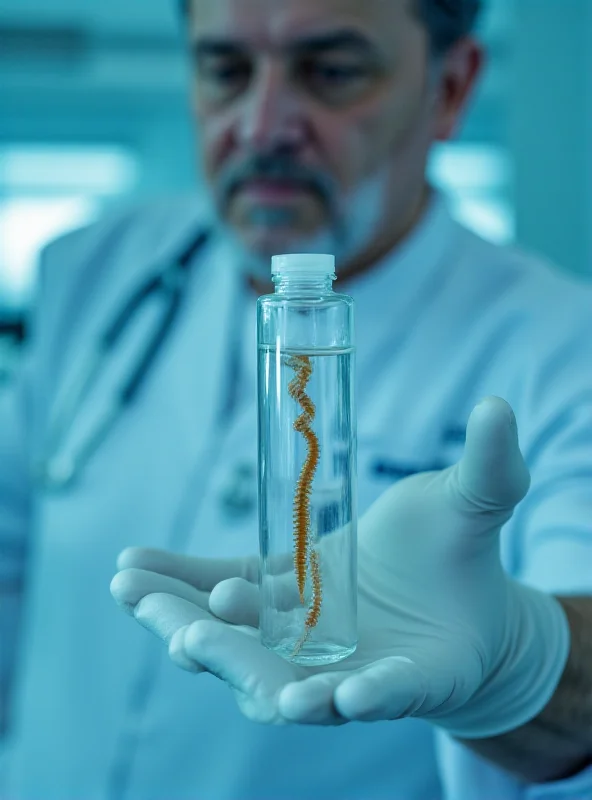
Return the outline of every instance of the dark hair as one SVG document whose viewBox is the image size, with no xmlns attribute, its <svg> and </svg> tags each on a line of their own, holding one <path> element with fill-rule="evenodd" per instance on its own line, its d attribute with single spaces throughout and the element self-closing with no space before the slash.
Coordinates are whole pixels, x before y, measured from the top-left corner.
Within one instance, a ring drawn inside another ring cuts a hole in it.
<svg viewBox="0 0 592 800">
<path fill-rule="evenodd" d="M 482 0 L 412 0 L 417 13 L 427 29 L 431 42 L 432 51 L 436 54 L 442 54 L 460 39 L 469 34 L 475 28 L 482 6 Z M 178 0 L 183 13 L 187 14 L 189 10 L 190 0 Z"/>
<path fill-rule="evenodd" d="M 416 11 L 427 29 L 431 42 L 431 49 L 436 54 L 441 54 L 445 52 L 460 39 L 471 33 L 475 26 L 482 8 L 482 0 L 412 0 L 416 6 Z"/>
</svg>

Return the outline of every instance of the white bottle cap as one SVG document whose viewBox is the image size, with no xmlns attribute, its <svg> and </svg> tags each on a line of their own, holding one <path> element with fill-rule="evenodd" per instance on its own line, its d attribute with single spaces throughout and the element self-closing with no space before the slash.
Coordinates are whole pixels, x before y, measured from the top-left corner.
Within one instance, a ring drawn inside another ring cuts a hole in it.
<svg viewBox="0 0 592 800">
<path fill-rule="evenodd" d="M 324 274 L 331 275 L 335 273 L 335 258 L 333 255 L 321 254 L 286 254 L 272 257 L 272 274 Z"/>
</svg>

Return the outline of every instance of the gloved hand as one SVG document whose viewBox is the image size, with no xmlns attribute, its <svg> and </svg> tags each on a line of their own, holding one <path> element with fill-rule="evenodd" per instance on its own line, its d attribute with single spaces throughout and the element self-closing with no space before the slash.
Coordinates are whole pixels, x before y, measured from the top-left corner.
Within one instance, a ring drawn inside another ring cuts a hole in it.
<svg viewBox="0 0 592 800">
<path fill-rule="evenodd" d="M 475 408 L 468 423 L 465 451 L 459 464 L 442 471 L 417 475 L 397 483 L 379 499 L 359 523 L 359 645 L 354 655 L 338 664 L 315 668 L 294 666 L 260 645 L 258 634 L 257 559 L 220 561 L 176 556 L 157 551 L 130 549 L 121 554 L 112 587 L 114 597 L 132 611 L 138 621 L 168 642 L 171 659 L 185 669 L 210 671 L 230 685 L 244 714 L 257 721 L 338 724 L 351 720 L 387 720 L 410 716 L 427 718 L 460 738 L 490 737 L 521 726 L 539 713 L 551 697 L 560 678 L 569 651 L 569 626 L 556 599 L 518 584 L 505 573 L 500 562 L 500 530 L 529 488 L 529 475 L 519 449 L 515 418 L 507 403 L 491 397 Z"/>
</svg>

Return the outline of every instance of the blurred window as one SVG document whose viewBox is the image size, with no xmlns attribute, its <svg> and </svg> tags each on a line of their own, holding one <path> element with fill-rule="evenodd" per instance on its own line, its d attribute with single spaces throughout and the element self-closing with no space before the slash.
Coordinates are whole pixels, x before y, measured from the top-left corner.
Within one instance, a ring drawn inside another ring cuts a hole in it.
<svg viewBox="0 0 592 800">
<path fill-rule="evenodd" d="M 0 307 L 5 313 L 11 309 L 21 309 L 27 305 L 35 282 L 35 270 L 39 252 L 49 241 L 63 233 L 86 224 L 96 218 L 108 203 L 133 191 L 138 180 L 138 164 L 133 154 L 119 146 L 22 145 L 16 144 L 0 145 Z"/>
<path fill-rule="evenodd" d="M 512 178 L 511 161 L 507 150 L 495 145 L 456 142 L 438 145 L 433 154 L 429 170 L 432 183 L 447 193 L 451 200 L 451 209 L 455 217 L 482 236 L 498 244 L 507 244 L 513 242 L 515 237 L 515 218 L 513 204 L 511 200 Z"/>
</svg>

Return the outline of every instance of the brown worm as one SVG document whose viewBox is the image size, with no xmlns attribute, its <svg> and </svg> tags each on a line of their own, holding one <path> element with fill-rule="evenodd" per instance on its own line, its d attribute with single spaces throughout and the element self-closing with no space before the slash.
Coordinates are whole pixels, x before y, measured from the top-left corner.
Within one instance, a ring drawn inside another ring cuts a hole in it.
<svg viewBox="0 0 592 800">
<path fill-rule="evenodd" d="M 310 557 L 310 563 L 312 583 L 312 597 L 305 622 L 305 630 L 295 646 L 292 655 L 293 657 L 298 655 L 307 640 L 311 630 L 317 625 L 320 616 L 322 603 L 322 586 L 319 557 L 317 551 L 311 548 Z"/>
<path fill-rule="evenodd" d="M 293 356 L 286 362 L 297 373 L 288 386 L 289 395 L 302 407 L 302 412 L 294 422 L 294 429 L 304 437 L 307 443 L 307 455 L 297 483 L 294 499 L 294 561 L 300 600 L 304 604 L 304 597 L 308 560 L 308 543 L 310 532 L 310 497 L 312 490 L 312 485 L 319 458 L 319 446 L 318 439 L 311 426 L 316 412 L 315 406 L 305 390 L 312 373 L 312 366 L 309 356 Z"/>
<path fill-rule="evenodd" d="M 287 365 L 296 371 L 296 376 L 290 383 L 288 389 L 290 396 L 302 407 L 302 412 L 294 423 L 294 429 L 304 437 L 307 443 L 307 456 L 297 483 L 294 499 L 294 562 L 300 601 L 304 605 L 307 567 L 310 568 L 312 587 L 312 599 L 305 623 L 306 629 L 304 636 L 296 649 L 299 650 L 310 630 L 318 623 L 322 601 L 322 589 L 319 559 L 311 541 L 310 498 L 315 473 L 319 462 L 320 450 L 318 438 L 311 426 L 316 412 L 314 403 L 305 391 L 313 370 L 309 356 L 294 356 L 287 360 Z"/>
<path fill-rule="evenodd" d="M 314 628 L 318 623 L 320 615 L 322 602 L 322 587 L 319 557 L 317 551 L 313 549 L 310 553 L 310 564 L 312 584 L 312 598 L 305 624 L 307 630 Z"/>
</svg>

